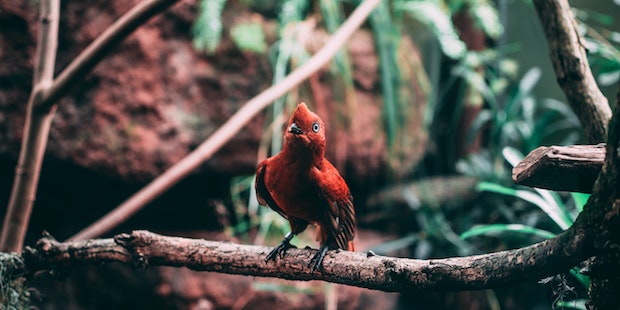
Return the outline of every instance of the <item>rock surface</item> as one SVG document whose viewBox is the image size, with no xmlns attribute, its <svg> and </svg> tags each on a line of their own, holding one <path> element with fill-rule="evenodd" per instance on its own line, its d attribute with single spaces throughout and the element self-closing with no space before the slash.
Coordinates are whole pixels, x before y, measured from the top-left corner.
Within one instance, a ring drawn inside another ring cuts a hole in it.
<svg viewBox="0 0 620 310">
<path fill-rule="evenodd" d="M 243 103 L 270 86 L 272 72 L 266 56 L 239 51 L 227 36 L 213 56 L 207 56 L 193 49 L 191 41 L 191 25 L 198 7 L 194 1 L 179 3 L 138 29 L 106 58 L 61 101 L 52 126 L 47 154 L 99 173 L 131 182 L 150 180 L 181 159 L 231 116 Z M 350 41 L 349 48 L 354 69 L 353 76 L 357 85 L 355 106 L 347 116 L 351 120 L 349 128 L 337 124 L 340 120 L 323 114 L 332 132 L 328 144 L 330 157 L 337 157 L 334 147 L 346 141 L 345 161 L 355 179 L 381 175 L 387 166 L 387 152 L 382 132 L 381 100 L 379 92 L 378 63 L 371 36 L 363 30 Z M 36 38 L 36 4 L 28 1 L 1 1 L 0 22 L 0 61 L 4 64 L 0 70 L 0 153 L 16 159 L 21 141 L 26 103 L 31 86 L 32 60 Z M 138 1 L 101 2 L 91 3 L 63 3 L 56 71 L 60 71 L 107 27 Z M 264 127 L 262 115 L 252 120 L 233 140 L 204 165 L 203 170 L 231 175 L 252 174 L 256 163 L 256 153 Z M 336 99 L 330 86 L 329 73 L 324 70 L 319 76 L 322 99 L 332 112 Z M 425 103 L 425 93 L 419 92 L 420 101 L 412 105 L 413 129 L 420 131 L 422 110 Z M 224 27 L 245 17 L 261 21 L 266 31 L 272 28 L 273 21 L 251 12 L 247 8 Z M 411 133 L 421 146 L 408 152 L 407 166 L 412 166 L 422 154 L 425 135 Z M 312 98 L 299 98 L 313 105 Z"/>
</svg>

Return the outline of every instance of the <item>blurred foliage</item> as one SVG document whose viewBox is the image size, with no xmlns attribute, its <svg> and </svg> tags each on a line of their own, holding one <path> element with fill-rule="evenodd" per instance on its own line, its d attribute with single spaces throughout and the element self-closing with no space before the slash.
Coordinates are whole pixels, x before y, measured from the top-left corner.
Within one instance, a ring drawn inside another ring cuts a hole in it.
<svg viewBox="0 0 620 310">
<path fill-rule="evenodd" d="M 460 40 L 451 19 L 453 13 L 465 9 L 473 18 L 478 26 L 492 38 L 498 37 L 503 30 L 495 9 L 487 0 L 457 0 L 445 1 L 423 0 L 396 0 L 382 2 L 371 15 L 370 22 L 379 59 L 383 105 L 384 128 L 388 149 L 392 149 L 396 139 L 407 134 L 401 132 L 406 128 L 408 113 L 401 113 L 408 108 L 407 94 L 402 91 L 405 84 L 402 78 L 409 78 L 400 73 L 398 51 L 404 24 L 404 15 L 428 27 L 442 47 L 442 53 L 454 59 L 461 59 L 467 55 L 465 44 Z M 303 29 L 303 23 L 319 21 L 331 33 L 335 31 L 344 20 L 346 8 L 360 1 L 330 0 L 322 0 L 312 5 L 306 0 L 281 0 L 270 4 L 277 13 L 278 27 L 278 40 L 269 49 L 274 72 L 273 83 L 276 84 L 284 78 L 288 72 L 308 58 L 308 53 L 300 43 L 300 36 L 308 36 L 307 29 Z M 213 54 L 222 37 L 222 14 L 226 1 L 219 0 L 215 1 L 202 0 L 200 4 L 199 15 L 193 26 L 194 44 L 197 49 Z M 344 111 L 350 111 L 354 100 L 354 88 L 351 65 L 346 52 L 342 50 L 334 57 L 330 71 L 337 79 L 333 88 L 336 102 L 346 104 Z M 236 46 L 243 51 L 263 52 L 262 28 L 249 25 L 241 26 L 232 26 L 231 35 Z M 286 102 L 291 106 L 297 102 L 287 101 L 288 95 L 276 101 L 272 109 L 272 120 L 276 120 L 281 115 Z M 271 154 L 277 152 L 281 147 L 281 131 L 278 126 L 273 126 L 272 150 Z M 271 6 L 259 1 L 241 1 L 246 5 L 262 9 Z M 340 122 L 347 123 L 347 115 L 339 115 Z"/>
<path fill-rule="evenodd" d="M 529 152 L 541 145 L 566 145 L 578 143 L 583 140 L 583 133 L 578 118 L 565 103 L 551 99 L 538 98 L 532 93 L 541 76 L 541 70 L 535 67 L 527 70 L 520 80 L 514 82 L 506 75 L 499 77 L 488 64 L 493 58 L 486 52 L 476 55 L 475 60 L 458 64 L 452 72 L 467 81 L 467 85 L 472 86 L 482 95 L 486 104 L 472 123 L 467 136 L 468 144 L 477 135 L 481 134 L 486 138 L 482 150 L 458 161 L 456 165 L 457 171 L 463 174 L 477 177 L 480 181 L 477 189 L 486 194 L 487 198 L 478 202 L 472 207 L 490 211 L 494 215 L 491 223 L 476 223 L 460 234 L 461 238 L 479 246 L 494 244 L 488 242 L 490 237 L 500 241 L 499 248 L 523 246 L 552 237 L 571 226 L 587 200 L 588 195 L 560 193 L 547 190 L 517 186 L 512 182 L 511 175 L 512 168 Z M 588 278 L 575 271 L 570 272 L 583 288 L 587 288 Z M 484 80 L 480 75 L 471 73 L 480 63 L 485 69 Z M 561 298 L 554 303 L 565 300 Z"/>
<path fill-rule="evenodd" d="M 499 83 L 503 87 L 494 87 L 498 82 L 492 71 L 487 73 L 484 80 L 480 79 L 480 75 L 468 74 L 473 70 L 466 66 L 457 70 L 456 73 L 477 89 L 484 97 L 486 105 L 473 122 L 467 135 L 468 141 L 472 141 L 475 135 L 483 133 L 486 138 L 485 145 L 481 151 L 458 161 L 456 167 L 460 173 L 477 177 L 480 181 L 477 190 L 492 195 L 488 199 L 480 202 L 474 207 L 486 210 L 495 210 L 496 215 L 493 223 L 474 225 L 460 234 L 461 238 L 479 246 L 488 243 L 479 237 L 494 238 L 501 241 L 500 247 L 520 247 L 552 237 L 571 226 L 583 208 L 589 195 L 574 193 L 559 193 L 547 190 L 513 185 L 511 178 L 512 168 L 529 152 L 541 145 L 563 145 L 574 144 L 582 140 L 583 134 L 578 118 L 566 104 L 557 100 L 536 98 L 532 91 L 540 79 L 541 70 L 535 67 L 528 70 L 518 82 Z M 589 280 L 575 269 L 570 272 L 583 288 L 587 288 Z M 566 293 L 564 290 L 555 301 L 554 305 L 566 304 Z M 569 298 L 574 301 L 576 294 Z"/>
<path fill-rule="evenodd" d="M 264 35 L 261 24 L 256 22 L 251 22 L 249 23 L 244 23 L 236 25 L 231 29 L 231 36 L 235 45 L 239 47 L 239 49 L 243 51 L 247 51 L 257 53 L 262 53 L 266 51 L 267 47 Z"/>
<path fill-rule="evenodd" d="M 221 40 L 222 32 L 222 14 L 227 0 L 205 0 L 200 2 L 199 12 L 192 28 L 194 47 L 198 50 L 203 50 L 210 54 L 214 53 Z"/>
<path fill-rule="evenodd" d="M 453 72 L 458 75 L 462 76 L 481 93 L 488 107 L 483 108 L 473 122 L 467 135 L 468 144 L 479 132 L 484 132 L 487 137 L 485 148 L 481 153 L 474 154 L 465 159 L 459 161 L 456 166 L 457 170 L 464 174 L 479 177 L 480 179 L 505 184 L 512 183 L 511 178 L 510 167 L 505 165 L 502 151 L 507 147 L 511 147 L 525 154 L 542 145 L 566 145 L 575 144 L 583 140 L 583 134 L 579 120 L 566 103 L 551 99 L 544 99 L 536 98 L 532 92 L 541 75 L 540 69 L 532 68 L 525 73 L 520 81 L 512 86 L 498 87 L 493 86 L 504 82 L 480 80 L 478 75 L 469 74 L 473 69 L 465 68 L 461 69 L 457 68 Z M 488 73 L 486 78 L 492 78 L 492 73 Z"/>
<path fill-rule="evenodd" d="M 579 22 L 578 27 L 580 34 L 584 37 L 590 64 L 595 74 L 597 74 L 597 80 L 600 85 L 605 86 L 617 84 L 620 79 L 620 33 L 609 29 L 615 18 L 607 14 L 594 11 L 582 8 L 573 8 L 573 13 Z"/>
<path fill-rule="evenodd" d="M 13 310 L 31 309 L 30 291 L 25 278 L 19 278 L 15 279 L 13 272 L 14 269 L 19 269 L 15 265 L 24 265 L 23 259 L 15 253 L 0 253 L 0 309 Z"/>
<path fill-rule="evenodd" d="M 400 1 L 395 3 L 395 8 L 399 11 L 410 16 L 427 27 L 433 32 L 441 46 L 443 53 L 452 58 L 458 59 L 464 56 L 467 50 L 464 42 L 460 39 L 449 15 L 442 9 L 440 3 L 433 1 Z"/>
</svg>

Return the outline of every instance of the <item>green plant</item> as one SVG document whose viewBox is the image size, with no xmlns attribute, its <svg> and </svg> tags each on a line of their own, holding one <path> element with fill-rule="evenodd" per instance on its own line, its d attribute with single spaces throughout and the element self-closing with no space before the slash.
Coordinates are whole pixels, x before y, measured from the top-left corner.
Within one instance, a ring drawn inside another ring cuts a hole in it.
<svg viewBox="0 0 620 310">
<path fill-rule="evenodd" d="M 200 2 L 199 13 L 192 28 L 194 47 L 199 50 L 203 50 L 210 54 L 214 53 L 221 40 L 222 32 L 222 14 L 227 0 L 205 0 Z"/>
<path fill-rule="evenodd" d="M 477 190 L 507 196 L 527 202 L 541 210 L 557 227 L 552 231 L 535 227 L 530 223 L 526 223 L 528 217 L 516 218 L 525 222 L 515 224 L 515 218 L 511 219 L 511 224 L 489 224 L 477 225 L 461 233 L 460 237 L 464 240 L 479 236 L 506 238 L 508 236 L 516 236 L 521 237 L 522 242 L 526 244 L 542 239 L 554 238 L 558 232 L 566 229 L 573 224 L 589 198 L 588 194 L 572 193 L 566 199 L 556 192 L 537 188 L 514 188 L 490 182 L 480 182 Z M 504 158 L 514 167 L 522 158 L 521 154 L 513 148 L 506 147 L 503 152 Z M 563 307 L 573 305 L 578 309 L 585 309 L 578 307 L 577 300 L 565 301 L 566 289 L 558 290 L 558 297 L 554 302 L 554 306 Z M 576 267 L 569 272 L 585 289 L 589 284 L 589 278 L 581 274 Z M 570 288 L 563 278 L 560 285 L 564 288 Z M 542 282 L 544 283 L 551 281 L 551 279 Z"/>
<path fill-rule="evenodd" d="M 458 172 L 479 178 L 478 190 L 487 194 L 488 200 L 482 200 L 473 207 L 492 211 L 484 211 L 493 222 L 471 226 L 463 231 L 459 236 L 464 240 L 476 244 L 480 237 L 493 238 L 499 241 L 502 247 L 511 246 L 521 246 L 552 237 L 571 226 L 587 200 L 587 196 L 578 193 L 562 194 L 548 190 L 536 189 L 515 186 L 511 179 L 511 168 L 521 160 L 524 153 L 528 153 L 540 145 L 558 144 L 562 145 L 573 144 L 582 139 L 581 127 L 578 119 L 567 105 L 556 100 L 536 98 L 533 91 L 541 78 L 541 70 L 535 67 L 528 70 L 517 83 L 510 82 L 516 69 L 510 60 L 502 60 L 499 67 L 492 65 L 496 60 L 496 52 L 485 51 L 478 53 L 469 53 L 451 72 L 466 81 L 467 85 L 476 89 L 484 99 L 485 105 L 474 120 L 467 135 L 467 143 L 471 143 L 476 135 L 482 135 L 487 143 L 481 152 L 469 156 L 458 161 L 456 167 Z M 582 287 L 587 287 L 588 279 L 576 270 L 570 270 L 572 274 Z M 566 291 L 558 293 L 558 299 L 553 303 L 558 306 L 566 304 Z M 457 112 L 452 124 L 454 131 L 459 116 Z M 486 74 L 479 74 L 476 69 L 482 67 Z M 569 299 L 576 299 L 576 295 Z"/>
<path fill-rule="evenodd" d="M 266 51 L 267 47 L 265 41 L 265 39 L 262 27 L 259 23 L 253 22 L 248 23 L 244 23 L 236 25 L 231 29 L 231 36 L 233 41 L 240 50 L 258 53 L 262 53 Z"/>
<path fill-rule="evenodd" d="M 510 174 L 503 158 L 503 152 L 507 146 L 522 153 L 528 153 L 540 145 L 556 144 L 561 145 L 575 144 L 581 140 L 583 135 L 578 118 L 565 103 L 552 99 L 537 99 L 532 92 L 541 75 L 540 68 L 531 68 L 524 75 L 517 85 L 496 90 L 492 88 L 493 82 L 487 83 L 467 74 L 468 69 L 459 69 L 456 73 L 468 79 L 471 85 L 475 85 L 485 97 L 488 107 L 481 110 L 469 129 L 467 137 L 469 144 L 477 133 L 485 131 L 488 142 L 484 151 L 459 160 L 456 167 L 458 171 L 464 174 L 478 177 L 482 180 L 490 181 L 505 185 L 511 183 Z"/>
<path fill-rule="evenodd" d="M 17 277 L 13 274 L 13 269 L 19 269 L 16 265 L 24 265 L 23 258 L 22 258 L 14 253 L 6 253 L 2 252 L 0 255 L 0 309 L 15 310 L 30 309 L 30 292 L 27 284 L 26 279 Z"/>
<path fill-rule="evenodd" d="M 616 85 L 620 77 L 620 51 L 619 47 L 620 41 L 620 33 L 610 29 L 614 20 L 612 16 L 583 8 L 573 8 L 573 12 L 579 22 L 581 34 L 585 40 L 585 44 L 588 49 L 588 59 L 593 69 L 598 75 L 597 82 L 603 86 Z"/>
</svg>

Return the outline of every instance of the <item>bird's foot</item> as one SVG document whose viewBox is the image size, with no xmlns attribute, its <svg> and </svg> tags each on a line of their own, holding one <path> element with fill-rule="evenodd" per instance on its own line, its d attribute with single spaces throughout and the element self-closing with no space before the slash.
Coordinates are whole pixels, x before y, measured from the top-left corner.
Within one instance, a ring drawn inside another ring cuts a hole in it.
<svg viewBox="0 0 620 310">
<path fill-rule="evenodd" d="M 309 263 L 308 266 L 313 272 L 322 269 L 322 263 L 328 249 L 328 245 L 323 245 L 319 250 L 312 258 Z"/>
<path fill-rule="evenodd" d="M 284 255 L 287 250 L 291 248 L 297 248 L 293 245 L 289 243 L 291 242 L 285 238 L 282 242 L 269 253 L 266 258 L 266 261 L 273 260 L 275 260 L 275 257 L 278 256 L 282 259 Z"/>
</svg>

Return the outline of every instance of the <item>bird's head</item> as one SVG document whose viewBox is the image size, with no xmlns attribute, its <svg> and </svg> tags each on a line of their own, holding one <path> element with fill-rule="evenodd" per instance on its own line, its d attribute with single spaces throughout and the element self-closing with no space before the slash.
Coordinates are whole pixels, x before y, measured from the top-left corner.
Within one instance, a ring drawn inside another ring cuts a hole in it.
<svg viewBox="0 0 620 310">
<path fill-rule="evenodd" d="M 294 147 L 304 147 L 318 152 L 322 154 L 324 152 L 326 140 L 325 135 L 325 125 L 318 115 L 310 111 L 305 103 L 301 102 L 294 111 L 289 121 L 285 137 L 287 145 Z"/>
</svg>

